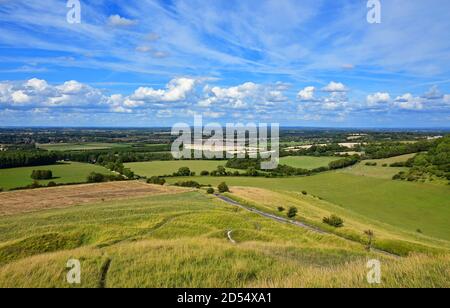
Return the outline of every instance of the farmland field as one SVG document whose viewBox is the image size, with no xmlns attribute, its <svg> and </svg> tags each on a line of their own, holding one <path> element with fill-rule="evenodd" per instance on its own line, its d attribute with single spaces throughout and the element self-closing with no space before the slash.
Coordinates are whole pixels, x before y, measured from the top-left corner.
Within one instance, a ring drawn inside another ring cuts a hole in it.
<svg viewBox="0 0 450 308">
<path fill-rule="evenodd" d="M 226 161 L 208 161 L 184 160 L 179 161 L 159 161 L 147 162 L 129 163 L 125 164 L 125 168 L 130 168 L 136 174 L 147 177 L 156 176 L 170 175 L 178 171 L 182 167 L 189 167 L 191 171 L 196 172 L 197 176 L 203 171 L 211 171 L 216 170 L 218 166 L 225 166 Z"/>
<path fill-rule="evenodd" d="M 329 202 L 374 220 L 386 223 L 414 233 L 419 229 L 425 234 L 439 238 L 450 240 L 450 224 L 448 223 L 450 215 L 450 187 L 428 184 L 403 182 L 367 177 L 357 176 L 340 172 L 329 172 L 308 177 L 274 178 L 276 179 L 236 177 L 226 177 L 222 178 L 212 177 L 194 177 L 190 179 L 206 185 L 210 184 L 216 186 L 223 181 L 232 186 L 268 188 L 274 190 L 300 193 L 304 190 Z M 167 180 L 172 183 L 179 181 L 188 180 L 188 178 L 174 178 Z"/>
<path fill-rule="evenodd" d="M 0 287 L 213 287 L 370 287 L 365 279 L 367 258 L 377 258 L 383 262 L 383 287 L 448 286 L 448 255 L 442 254 L 434 256 L 415 255 L 398 259 L 374 252 L 368 253 L 361 244 L 343 239 L 334 235 L 320 234 L 290 225 L 278 223 L 241 209 L 236 208 L 203 193 L 177 191 L 166 195 L 158 195 L 126 200 L 114 200 L 61 209 L 50 209 L 41 212 L 0 217 L 0 227 L 3 231 L 0 235 Z M 81 285 L 69 285 L 65 280 L 67 259 L 81 259 L 83 268 Z M 232 231 L 233 244 L 227 237 L 227 231 Z"/>
<path fill-rule="evenodd" d="M 310 170 L 321 167 L 327 167 L 330 162 L 338 160 L 340 158 L 334 157 L 321 157 L 301 156 L 291 156 L 287 157 L 282 157 L 280 160 L 280 164 L 282 164 L 297 168 L 306 169 Z"/>
<path fill-rule="evenodd" d="M 96 165 L 72 162 L 64 163 L 46 166 L 26 167 L 6 169 L 0 169 L 0 186 L 6 190 L 14 188 L 27 186 L 33 183 L 33 179 L 31 179 L 31 174 L 33 170 L 52 170 L 54 179 L 42 181 L 39 181 L 40 184 L 45 185 L 52 181 L 63 184 L 74 183 L 79 183 L 86 182 L 87 176 L 92 172 L 96 172 L 106 174 L 110 174 L 111 172 L 105 168 Z"/>
<path fill-rule="evenodd" d="M 378 178 L 383 179 L 392 179 L 392 177 L 402 171 L 407 171 L 409 168 L 397 167 L 390 167 L 390 164 L 401 162 L 405 162 L 409 159 L 414 157 L 417 154 L 409 154 L 385 159 L 369 160 L 365 160 L 352 167 L 341 170 L 341 172 L 347 173 L 360 176 L 365 176 Z M 366 163 L 376 163 L 376 166 L 367 166 Z M 382 166 L 386 164 L 388 166 Z"/>
<path fill-rule="evenodd" d="M 38 144 L 38 148 L 50 151 L 76 151 L 97 150 L 101 150 L 114 148 L 121 147 L 126 147 L 130 144 L 118 143 L 58 143 L 56 144 Z"/>
</svg>

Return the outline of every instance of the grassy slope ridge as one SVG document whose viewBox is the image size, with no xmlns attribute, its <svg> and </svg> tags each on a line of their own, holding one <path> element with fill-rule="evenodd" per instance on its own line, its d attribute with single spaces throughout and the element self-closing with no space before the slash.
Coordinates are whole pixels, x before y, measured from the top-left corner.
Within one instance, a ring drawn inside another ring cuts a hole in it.
<svg viewBox="0 0 450 308">
<path fill-rule="evenodd" d="M 79 183 L 86 182 L 87 176 L 92 172 L 97 172 L 105 174 L 110 174 L 111 172 L 105 168 L 100 166 L 89 164 L 73 162 L 68 163 L 64 163 L 53 165 L 44 166 L 26 167 L 6 169 L 0 169 L 0 187 L 6 189 L 10 189 L 18 187 L 23 187 L 33 183 L 31 176 L 33 170 L 51 170 L 55 179 L 38 182 L 44 185 L 51 181 L 58 183 L 68 184 L 69 183 Z"/>
<path fill-rule="evenodd" d="M 420 229 L 426 235 L 443 239 L 450 240 L 450 224 L 448 223 L 450 215 L 450 188 L 446 186 L 417 183 L 402 182 L 376 178 L 358 176 L 337 172 L 329 172 L 309 177 L 298 177 L 269 179 L 265 178 L 226 177 L 222 178 L 214 177 L 197 177 L 168 179 L 170 183 L 190 179 L 206 185 L 210 184 L 216 186 L 223 181 L 232 186 L 268 188 L 277 191 L 283 191 L 299 193 L 304 190 L 329 202 L 374 220 L 386 223 L 413 233 Z"/>
<path fill-rule="evenodd" d="M 98 287 L 103 285 L 101 271 L 106 261 L 111 262 L 105 283 L 106 287 L 337 287 L 368 287 L 365 277 L 367 272 L 366 263 L 369 258 L 379 258 L 383 264 L 383 287 L 449 286 L 449 255 L 426 256 L 416 255 L 398 260 L 382 255 L 366 252 L 361 245 L 344 240 L 332 235 L 321 235 L 292 226 L 274 222 L 243 210 L 237 209 L 209 196 L 196 192 L 187 192 L 173 195 L 157 196 L 125 201 L 116 201 L 0 218 L 0 287 L 72 287 L 65 282 L 67 259 L 76 258 L 82 262 L 82 287 Z M 238 244 L 232 244 L 226 237 L 227 230 L 232 230 L 232 237 Z"/>
</svg>

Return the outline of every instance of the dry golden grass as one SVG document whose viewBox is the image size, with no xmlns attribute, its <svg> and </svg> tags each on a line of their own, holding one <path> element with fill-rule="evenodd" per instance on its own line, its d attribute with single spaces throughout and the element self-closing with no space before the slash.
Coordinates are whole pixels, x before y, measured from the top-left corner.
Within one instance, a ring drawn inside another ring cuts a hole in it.
<svg viewBox="0 0 450 308">
<path fill-rule="evenodd" d="M 91 184 L 68 186 L 30 190 L 7 192 L 0 194 L 0 216 L 32 212 L 49 209 L 64 208 L 79 205 L 104 201 L 131 199 L 156 195 L 174 194 L 179 193 L 186 192 L 186 189 L 171 187 L 152 185 L 136 181 L 129 181 L 127 182 L 114 182 L 95 184 Z"/>
</svg>

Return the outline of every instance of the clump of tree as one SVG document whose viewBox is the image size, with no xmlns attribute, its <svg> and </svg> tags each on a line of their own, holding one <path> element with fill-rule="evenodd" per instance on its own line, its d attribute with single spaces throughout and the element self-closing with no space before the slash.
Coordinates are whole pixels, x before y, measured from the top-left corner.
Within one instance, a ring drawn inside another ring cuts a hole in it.
<svg viewBox="0 0 450 308">
<path fill-rule="evenodd" d="M 450 180 L 450 135 L 449 135 L 434 142 L 432 147 L 429 148 L 427 153 L 421 153 L 406 162 L 405 166 L 410 167 L 409 172 L 401 172 L 393 177 L 394 180 L 421 181 L 431 180 L 436 177 Z"/>
<path fill-rule="evenodd" d="M 408 143 L 395 142 L 387 143 L 389 142 L 378 143 L 374 143 L 363 146 L 363 150 L 368 158 L 375 159 L 389 158 L 402 155 L 422 152 L 427 151 L 433 146 L 433 141 L 418 141 L 420 142 Z"/>
<path fill-rule="evenodd" d="M 95 172 L 91 172 L 88 176 L 87 178 L 87 182 L 90 183 L 99 183 L 113 181 L 123 181 L 124 179 L 124 177 L 120 175 L 107 175 Z"/>
<path fill-rule="evenodd" d="M 288 218 L 292 219 L 296 217 L 298 212 L 298 209 L 294 207 L 290 207 L 292 208 L 289 208 L 287 215 Z"/>
<path fill-rule="evenodd" d="M 347 157 L 339 160 L 333 161 L 329 163 L 329 169 L 332 170 L 340 169 L 355 165 L 357 163 L 360 161 L 360 157 L 358 155 L 354 155 L 354 156 Z"/>
<path fill-rule="evenodd" d="M 193 172 L 187 167 L 181 167 L 177 172 L 173 173 L 173 176 L 178 177 L 182 177 L 195 176 L 195 172 Z"/>
<path fill-rule="evenodd" d="M 194 181 L 185 181 L 183 182 L 179 182 L 175 183 L 175 186 L 183 187 L 194 188 L 198 189 L 202 187 L 201 186 L 198 182 Z"/>
<path fill-rule="evenodd" d="M 164 178 L 156 176 L 154 176 L 147 180 L 148 185 L 149 184 L 160 185 L 165 185 L 166 181 Z"/>
<path fill-rule="evenodd" d="M 32 179 L 35 180 L 48 180 L 53 178 L 53 174 L 51 170 L 33 170 L 31 176 Z"/>
<path fill-rule="evenodd" d="M 330 217 L 324 217 L 322 222 L 336 228 L 340 228 L 344 226 L 344 220 L 341 218 L 335 215 L 331 215 Z"/>
<path fill-rule="evenodd" d="M 23 167 L 32 166 L 37 166 L 50 165 L 55 164 L 58 160 L 58 154 L 51 152 L 32 150 L 34 151 L 0 151 L 0 169 L 9 168 Z"/>
<path fill-rule="evenodd" d="M 210 174 L 210 172 L 205 170 L 203 171 L 201 171 L 200 175 L 203 176 L 209 176 Z"/>
<path fill-rule="evenodd" d="M 222 184 L 221 182 L 218 186 L 218 191 L 221 193 L 231 192 L 230 191 L 228 186 L 224 181 Z"/>
<path fill-rule="evenodd" d="M 377 163 L 375 162 L 368 162 L 364 165 L 369 166 L 377 166 Z"/>
</svg>

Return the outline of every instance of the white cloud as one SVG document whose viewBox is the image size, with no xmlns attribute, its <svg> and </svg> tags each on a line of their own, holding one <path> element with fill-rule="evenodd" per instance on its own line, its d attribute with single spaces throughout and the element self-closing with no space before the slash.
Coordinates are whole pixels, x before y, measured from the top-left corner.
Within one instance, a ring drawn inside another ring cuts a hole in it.
<svg viewBox="0 0 450 308">
<path fill-rule="evenodd" d="M 423 101 L 420 97 L 414 97 L 411 93 L 407 93 L 403 95 L 396 98 L 394 103 L 398 108 L 408 110 L 421 110 L 424 108 Z"/>
<path fill-rule="evenodd" d="M 327 92 L 347 92 L 348 90 L 346 86 L 342 83 L 331 81 L 327 86 L 322 89 L 322 91 Z"/>
<path fill-rule="evenodd" d="M 433 100 L 442 99 L 443 97 L 442 93 L 440 91 L 438 86 L 434 85 L 429 90 L 423 97 L 429 100 Z"/>
<path fill-rule="evenodd" d="M 366 101 L 368 106 L 371 107 L 378 106 L 376 105 L 382 104 L 386 104 L 390 102 L 391 98 L 389 93 L 382 92 L 378 92 L 373 94 L 368 95 Z"/>
<path fill-rule="evenodd" d="M 14 103 L 19 104 L 25 104 L 29 102 L 30 102 L 31 98 L 21 90 L 13 92 L 11 96 Z"/>
<path fill-rule="evenodd" d="M 43 91 L 47 89 L 48 87 L 48 83 L 44 80 L 42 80 L 35 78 L 28 80 L 26 84 L 24 84 L 28 87 L 33 89 L 37 91 Z"/>
<path fill-rule="evenodd" d="M 126 18 L 116 14 L 117 15 L 112 15 L 108 18 L 108 22 L 111 26 L 120 27 L 126 27 L 135 25 L 137 22 L 137 21 L 129 19 Z"/>
<path fill-rule="evenodd" d="M 316 88 L 312 86 L 308 86 L 310 87 L 306 87 L 297 94 L 297 98 L 302 101 L 309 101 L 314 100 L 314 95 Z"/>
<path fill-rule="evenodd" d="M 136 51 L 140 52 L 145 53 L 149 52 L 153 50 L 153 48 L 149 46 L 138 46 L 137 48 L 136 46 Z"/>
<path fill-rule="evenodd" d="M 196 79 L 186 78 L 178 78 L 170 81 L 166 88 L 167 89 L 160 89 L 156 90 L 152 88 L 144 87 L 138 88 L 130 98 L 133 100 L 137 100 L 151 102 L 176 102 L 186 100 L 188 94 L 189 94 L 193 91 L 197 81 Z"/>
<path fill-rule="evenodd" d="M 444 95 L 444 102 L 446 103 L 450 103 L 450 95 Z"/>
</svg>

